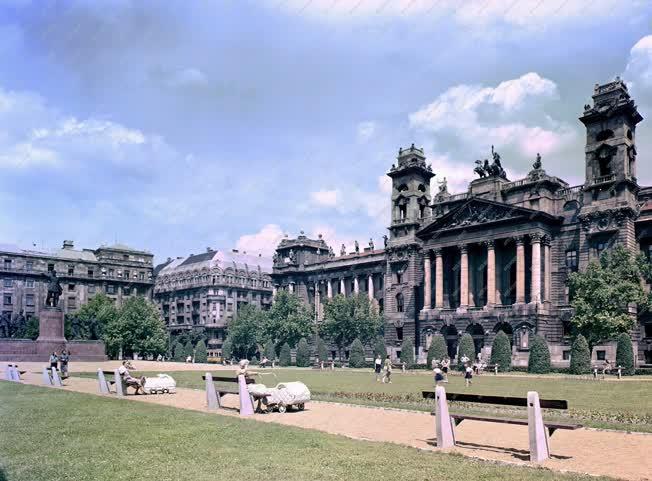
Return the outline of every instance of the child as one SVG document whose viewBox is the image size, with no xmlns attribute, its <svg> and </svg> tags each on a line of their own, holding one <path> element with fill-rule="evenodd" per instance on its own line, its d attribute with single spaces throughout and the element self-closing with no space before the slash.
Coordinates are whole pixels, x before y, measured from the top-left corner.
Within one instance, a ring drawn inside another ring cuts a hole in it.
<svg viewBox="0 0 652 481">
<path fill-rule="evenodd" d="M 374 368 L 376 376 L 376 382 L 379 382 L 381 379 L 382 362 L 380 354 L 378 354 L 375 360 Z"/>
<path fill-rule="evenodd" d="M 434 373 L 435 385 L 438 385 L 438 383 L 443 382 L 444 378 L 443 374 L 439 366 L 436 366 L 434 370 Z"/>
<path fill-rule="evenodd" d="M 473 373 L 473 369 L 467 364 L 465 364 L 465 379 L 466 387 L 470 387 L 469 386 L 472 382 Z"/>
<path fill-rule="evenodd" d="M 384 376 L 382 380 L 382 383 L 392 383 L 391 380 L 391 368 L 392 370 L 390 357 L 388 354 L 384 363 Z"/>
</svg>

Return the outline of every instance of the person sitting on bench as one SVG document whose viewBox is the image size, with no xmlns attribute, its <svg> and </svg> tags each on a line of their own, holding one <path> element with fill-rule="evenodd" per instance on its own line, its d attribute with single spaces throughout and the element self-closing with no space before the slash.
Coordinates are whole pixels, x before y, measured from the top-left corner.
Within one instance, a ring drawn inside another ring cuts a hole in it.
<svg viewBox="0 0 652 481">
<path fill-rule="evenodd" d="M 133 378 L 127 368 L 129 364 L 128 361 L 124 361 L 118 370 L 121 377 L 125 383 L 127 387 L 132 387 L 136 390 L 135 394 L 138 395 L 142 393 L 145 394 L 143 387 L 145 378 L 144 376 L 139 379 Z"/>
<path fill-rule="evenodd" d="M 252 379 L 251 376 L 255 376 L 259 374 L 258 372 L 248 370 L 249 360 L 244 359 L 239 362 L 239 368 L 237 372 L 236 370 L 236 375 L 242 375 L 247 379 Z M 265 396 L 257 397 L 257 401 L 256 412 L 263 413 L 267 412 L 267 400 Z M 247 386 L 248 390 L 254 394 L 258 392 L 263 385 L 261 384 L 248 384 Z M 263 405 L 265 406 L 263 410 Z"/>
</svg>

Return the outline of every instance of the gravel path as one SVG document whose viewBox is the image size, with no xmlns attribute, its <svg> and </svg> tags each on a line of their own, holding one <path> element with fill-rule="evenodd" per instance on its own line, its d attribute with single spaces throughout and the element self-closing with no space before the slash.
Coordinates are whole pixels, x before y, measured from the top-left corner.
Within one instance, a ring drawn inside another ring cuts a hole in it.
<svg viewBox="0 0 652 481">
<path fill-rule="evenodd" d="M 396 443 L 426 450 L 436 450 L 434 443 L 435 433 L 434 418 L 427 413 L 356 406 L 325 402 L 310 402 L 303 412 L 274 413 L 252 416 L 256 420 L 313 429 L 357 439 Z M 615 478 L 639 481 L 652 479 L 652 435 L 648 434 L 581 429 L 574 431 L 557 431 L 550 439 L 552 458 L 541 464 L 545 467 L 556 470 L 611 476 Z M 472 457 L 519 464 L 528 464 L 528 432 L 526 427 L 470 421 L 466 421 L 456 428 L 457 447 L 452 451 Z M 148 402 L 185 409 L 207 412 L 204 390 L 179 389 L 176 395 L 128 396 L 125 401 Z M 97 380 L 70 377 L 62 389 L 99 395 Z M 31 372 L 25 376 L 25 383 L 41 385 L 41 375 Z M 239 402 L 236 395 L 227 395 L 224 399 L 226 406 L 236 408 Z M 175 364 L 176 370 L 183 366 L 190 370 L 204 371 L 207 366 Z M 218 411 L 210 411 L 216 414 L 236 416 L 236 410 L 223 409 Z M 95 370 L 95 366 L 80 366 L 77 370 Z M 166 370 L 165 364 L 158 363 L 160 369 Z"/>
</svg>

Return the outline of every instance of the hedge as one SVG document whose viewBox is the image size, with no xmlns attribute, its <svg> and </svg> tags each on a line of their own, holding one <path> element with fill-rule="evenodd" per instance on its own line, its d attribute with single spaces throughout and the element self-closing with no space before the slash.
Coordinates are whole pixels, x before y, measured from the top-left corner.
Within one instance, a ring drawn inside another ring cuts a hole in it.
<svg viewBox="0 0 652 481">
<path fill-rule="evenodd" d="M 508 336 L 501 330 L 497 333 L 492 345 L 491 364 L 497 364 L 499 371 L 504 372 L 511 370 L 511 344 Z"/>
<path fill-rule="evenodd" d="M 385 343 L 384 338 L 379 336 L 376 340 L 374 346 L 374 360 L 379 354 L 381 358 L 381 359 L 385 359 L 387 355 L 387 351 Z"/>
<path fill-rule="evenodd" d="M 411 367 L 414 363 L 414 343 L 413 339 L 408 337 L 409 338 L 404 339 L 401 345 L 401 351 L 400 358 L 401 362 L 405 363 L 407 367 Z"/>
<path fill-rule="evenodd" d="M 279 362 L 280 366 L 286 367 L 291 365 L 291 351 L 290 347 L 288 343 L 284 343 L 281 349 L 279 357 Z"/>
<path fill-rule="evenodd" d="M 617 339 L 616 366 L 622 366 L 622 374 L 627 375 L 632 375 L 635 373 L 633 348 L 630 336 L 626 333 L 621 333 Z"/>
<path fill-rule="evenodd" d="M 591 372 L 591 355 L 588 344 L 585 338 L 580 333 L 574 341 L 571 347 L 570 372 L 574 374 L 583 374 Z"/>
<path fill-rule="evenodd" d="M 351 346 L 350 351 L 348 362 L 350 367 L 355 368 L 361 368 L 365 366 L 365 358 L 364 347 L 359 339 L 356 338 L 353 342 Z"/>
<path fill-rule="evenodd" d="M 308 367 L 310 364 L 310 350 L 307 342 L 305 338 L 301 338 L 297 346 L 296 357 L 296 365 L 299 367 Z"/>
<path fill-rule="evenodd" d="M 223 360 L 229 360 L 231 359 L 233 354 L 232 349 L 232 342 L 229 336 L 224 340 L 222 348 L 222 356 Z"/>
<path fill-rule="evenodd" d="M 528 362 L 528 372 L 533 373 L 542 374 L 549 373 L 551 369 L 550 352 L 546 341 L 541 335 L 533 335 L 530 341 L 530 348 Z"/>
<path fill-rule="evenodd" d="M 197 342 L 195 350 L 195 361 L 201 363 L 206 363 L 207 361 L 207 348 L 205 342 L 201 340 Z"/>
<path fill-rule="evenodd" d="M 437 334 L 433 337 L 427 356 L 427 367 L 428 369 L 432 368 L 432 361 L 436 360 L 440 361 L 447 357 L 448 353 L 446 341 L 442 335 Z"/>
<path fill-rule="evenodd" d="M 475 344 L 472 337 L 469 333 L 464 333 L 461 338 L 459 345 L 458 364 L 460 369 L 464 369 L 464 364 L 461 360 L 465 357 L 468 358 L 468 363 L 470 364 L 474 362 L 475 356 Z"/>
<path fill-rule="evenodd" d="M 324 340 L 320 338 L 318 338 L 317 343 L 317 354 L 320 361 L 327 362 L 328 360 L 329 354 L 327 346 Z"/>
</svg>

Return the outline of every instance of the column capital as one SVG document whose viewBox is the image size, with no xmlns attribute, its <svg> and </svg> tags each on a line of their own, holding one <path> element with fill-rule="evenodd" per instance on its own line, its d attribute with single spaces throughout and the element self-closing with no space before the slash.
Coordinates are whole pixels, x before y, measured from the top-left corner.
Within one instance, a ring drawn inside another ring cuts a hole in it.
<svg viewBox="0 0 652 481">
<path fill-rule="evenodd" d="M 458 248 L 460 251 L 460 253 L 465 254 L 468 252 L 468 245 L 466 244 L 462 244 L 458 246 Z"/>
<path fill-rule="evenodd" d="M 551 236 L 548 234 L 544 234 L 542 237 L 541 241 L 544 245 L 549 246 L 550 246 L 551 242 Z"/>
<path fill-rule="evenodd" d="M 518 236 L 514 236 L 513 239 L 517 246 L 525 244 L 524 243 L 525 237 L 522 235 Z"/>
<path fill-rule="evenodd" d="M 537 232 L 529 234 L 530 241 L 533 243 L 540 243 L 543 237 L 544 236 L 540 233 Z"/>
<path fill-rule="evenodd" d="M 435 257 L 441 257 L 443 254 L 443 249 L 441 248 L 435 248 L 433 250 Z"/>
<path fill-rule="evenodd" d="M 495 247 L 495 240 L 493 239 L 489 239 L 491 240 L 486 240 L 482 242 L 483 246 L 484 246 L 488 249 L 494 249 Z"/>
</svg>

